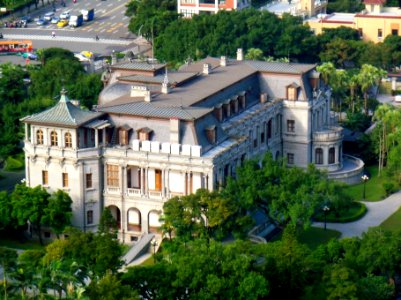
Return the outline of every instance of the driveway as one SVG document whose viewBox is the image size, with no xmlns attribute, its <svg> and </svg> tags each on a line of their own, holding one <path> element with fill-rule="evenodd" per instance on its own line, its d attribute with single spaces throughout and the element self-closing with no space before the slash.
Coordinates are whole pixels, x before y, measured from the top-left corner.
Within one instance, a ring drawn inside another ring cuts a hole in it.
<svg viewBox="0 0 401 300">
<path fill-rule="evenodd" d="M 350 237 L 359 237 L 371 227 L 378 226 L 395 212 L 396 212 L 401 205 L 401 191 L 391 195 L 387 198 L 381 201 L 377 202 L 363 202 L 366 206 L 368 210 L 364 217 L 356 221 L 347 223 L 327 223 L 327 228 L 335 230 L 341 232 L 341 238 Z M 311 226 L 323 228 L 325 224 L 322 222 L 314 222 Z"/>
</svg>

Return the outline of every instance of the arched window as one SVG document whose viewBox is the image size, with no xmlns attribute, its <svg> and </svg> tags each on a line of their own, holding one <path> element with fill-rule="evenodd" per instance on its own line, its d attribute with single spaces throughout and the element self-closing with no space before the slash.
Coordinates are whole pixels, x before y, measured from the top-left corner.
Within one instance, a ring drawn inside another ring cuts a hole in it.
<svg viewBox="0 0 401 300">
<path fill-rule="evenodd" d="M 334 164 L 335 162 L 335 148 L 333 147 L 329 149 L 329 164 Z"/>
<path fill-rule="evenodd" d="M 52 131 L 51 134 L 51 146 L 58 146 L 58 144 L 57 133 L 54 131 Z"/>
<path fill-rule="evenodd" d="M 65 132 L 65 147 L 67 148 L 71 148 L 72 146 L 72 138 L 71 133 L 67 132 L 66 134 Z"/>
<path fill-rule="evenodd" d="M 323 149 L 321 148 L 316 148 L 315 153 L 315 164 L 323 164 Z"/>
<path fill-rule="evenodd" d="M 41 130 L 37 130 L 36 135 L 37 144 L 43 145 L 44 142 L 43 137 L 43 131 Z"/>
</svg>

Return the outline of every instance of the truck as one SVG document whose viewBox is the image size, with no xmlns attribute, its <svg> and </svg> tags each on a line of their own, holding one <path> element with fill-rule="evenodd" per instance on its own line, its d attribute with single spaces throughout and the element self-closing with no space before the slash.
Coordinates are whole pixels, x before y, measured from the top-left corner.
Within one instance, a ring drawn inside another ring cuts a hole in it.
<svg viewBox="0 0 401 300">
<path fill-rule="evenodd" d="M 84 21 L 91 21 L 93 20 L 95 15 L 95 11 L 93 7 L 92 9 L 82 9 L 81 12 L 83 16 Z"/>
<path fill-rule="evenodd" d="M 81 14 L 77 15 L 71 15 L 69 21 L 69 26 L 72 27 L 78 27 L 82 25 L 83 23 L 83 15 Z"/>
</svg>

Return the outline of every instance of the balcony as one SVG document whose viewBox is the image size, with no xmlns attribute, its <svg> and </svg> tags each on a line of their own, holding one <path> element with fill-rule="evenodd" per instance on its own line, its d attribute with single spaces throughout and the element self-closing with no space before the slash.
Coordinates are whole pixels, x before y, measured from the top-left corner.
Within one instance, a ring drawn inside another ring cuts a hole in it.
<svg viewBox="0 0 401 300">
<path fill-rule="evenodd" d="M 114 195 L 120 195 L 120 188 L 118 187 L 106 187 L 105 189 L 105 193 L 107 194 Z"/>
<path fill-rule="evenodd" d="M 335 142 L 340 140 L 343 138 L 342 129 L 341 127 L 329 127 L 318 131 L 313 132 L 313 138 L 314 142 Z"/>
<path fill-rule="evenodd" d="M 137 197 L 141 196 L 141 192 L 140 188 L 127 188 L 127 195 L 130 196 L 137 196 Z"/>
<path fill-rule="evenodd" d="M 162 192 L 160 191 L 149 191 L 149 198 L 160 199 L 162 198 Z"/>
</svg>

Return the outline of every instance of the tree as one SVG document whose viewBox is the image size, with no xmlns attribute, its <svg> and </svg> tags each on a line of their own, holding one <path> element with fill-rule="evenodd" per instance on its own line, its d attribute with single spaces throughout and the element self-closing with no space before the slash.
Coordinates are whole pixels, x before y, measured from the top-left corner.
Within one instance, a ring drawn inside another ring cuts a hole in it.
<svg viewBox="0 0 401 300">
<path fill-rule="evenodd" d="M 245 57 L 246 59 L 251 60 L 262 60 L 263 58 L 263 51 L 261 49 L 255 48 L 251 48 L 249 49 L 248 49 L 246 54 Z"/>
<path fill-rule="evenodd" d="M 386 72 L 383 70 L 375 67 L 371 65 L 364 64 L 360 70 L 357 79 L 364 97 L 364 111 L 367 116 L 368 114 L 368 98 L 370 89 L 374 86 L 379 84 L 380 80 L 386 75 Z"/>
<path fill-rule="evenodd" d="M 7 290 L 8 274 L 12 272 L 15 268 L 17 259 L 18 256 L 16 251 L 14 250 L 3 247 L 0 247 L 0 265 L 3 269 L 3 285 L 4 299 L 7 300 L 8 296 Z"/>
<path fill-rule="evenodd" d="M 331 300 L 342 299 L 347 299 L 354 300 L 358 299 L 357 294 L 357 286 L 355 282 L 356 276 L 354 271 L 346 267 L 340 265 L 334 264 L 329 268 L 327 273 L 324 278 L 327 287 L 328 295 L 327 299 Z"/>
<path fill-rule="evenodd" d="M 12 207 L 10 203 L 10 198 L 7 192 L 6 191 L 2 191 L 1 193 L 0 191 L 0 231 L 9 225 L 10 225 L 12 219 L 11 214 L 12 216 Z"/>
<path fill-rule="evenodd" d="M 49 202 L 47 206 L 44 210 L 45 214 L 43 218 L 43 223 L 49 225 L 53 229 L 59 239 L 59 234 L 62 233 L 65 228 L 70 225 L 70 221 L 72 216 L 72 208 L 71 210 L 72 201 L 69 195 L 65 191 L 59 190 L 53 193 L 49 199 Z"/>
<path fill-rule="evenodd" d="M 37 231 L 39 236 L 40 243 L 43 244 L 42 236 L 41 231 L 41 227 L 44 222 L 44 218 L 46 214 L 45 210 L 48 206 L 50 195 L 44 187 L 38 186 L 34 188 L 28 187 L 24 184 L 17 184 L 14 190 L 11 195 L 11 201 L 13 209 L 12 216 L 16 218 L 19 225 L 25 225 L 29 221 L 34 227 Z"/>
<path fill-rule="evenodd" d="M 108 207 L 105 207 L 103 211 L 99 222 L 98 231 L 100 234 L 105 233 L 111 233 L 115 235 L 118 233 L 116 232 L 118 228 L 117 223 Z"/>
</svg>

